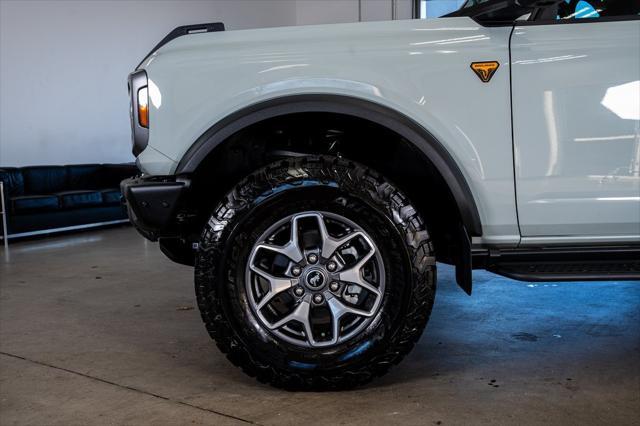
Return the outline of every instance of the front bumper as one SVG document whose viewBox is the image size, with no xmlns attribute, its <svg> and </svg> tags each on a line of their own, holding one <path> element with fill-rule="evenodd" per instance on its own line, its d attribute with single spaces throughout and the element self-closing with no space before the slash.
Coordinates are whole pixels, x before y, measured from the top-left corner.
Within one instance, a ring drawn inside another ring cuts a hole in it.
<svg viewBox="0 0 640 426">
<path fill-rule="evenodd" d="M 186 178 L 173 176 L 152 176 L 150 177 L 139 177 L 127 179 L 121 182 L 121 191 L 124 196 L 130 220 L 138 231 L 146 238 L 152 241 L 156 241 L 161 237 L 168 237 L 175 236 L 177 232 L 177 216 L 186 193 L 190 185 L 190 181 Z"/>
</svg>

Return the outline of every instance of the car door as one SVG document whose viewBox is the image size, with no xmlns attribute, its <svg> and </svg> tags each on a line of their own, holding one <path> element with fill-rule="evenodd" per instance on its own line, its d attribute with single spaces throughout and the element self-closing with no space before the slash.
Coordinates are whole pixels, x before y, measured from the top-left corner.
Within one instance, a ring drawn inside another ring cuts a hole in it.
<svg viewBox="0 0 640 426">
<path fill-rule="evenodd" d="M 511 39 L 513 131 L 518 215 L 523 244 L 545 241 L 576 242 L 584 240 L 589 242 L 640 241 L 640 22 L 638 18 L 640 0 L 601 0 L 585 1 L 567 0 L 544 13 L 541 20 L 516 24 Z"/>
</svg>

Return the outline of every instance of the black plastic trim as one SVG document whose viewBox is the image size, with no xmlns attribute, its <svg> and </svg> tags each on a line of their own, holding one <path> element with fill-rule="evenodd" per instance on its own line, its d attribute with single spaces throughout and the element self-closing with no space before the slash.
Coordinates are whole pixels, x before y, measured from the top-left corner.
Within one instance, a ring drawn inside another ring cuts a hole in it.
<svg viewBox="0 0 640 426">
<path fill-rule="evenodd" d="M 543 1 L 529 5 L 521 5 L 521 9 L 531 9 L 532 13 L 531 18 L 525 21 L 513 20 L 506 20 L 502 21 L 498 20 L 492 21 L 480 19 L 478 17 L 493 11 L 509 6 L 512 0 L 497 0 L 466 8 L 461 8 L 442 17 L 459 17 L 464 16 L 469 17 L 481 26 L 486 27 L 523 26 L 548 25 L 577 24 L 604 22 L 611 22 L 640 20 L 640 16 L 632 15 L 609 16 L 594 18 L 584 18 L 562 19 L 558 20 L 554 19 L 536 19 L 542 11 L 547 9 L 553 6 L 553 2 L 547 4 Z M 559 3 L 559 0 L 554 3 Z"/>
<path fill-rule="evenodd" d="M 195 252 L 190 242 L 182 238 L 158 238 L 159 246 L 162 253 L 173 262 L 189 266 L 195 266 Z"/>
<path fill-rule="evenodd" d="M 574 24 L 582 24 L 604 22 L 633 21 L 640 20 L 640 16 L 626 15 L 620 16 L 610 16 L 595 18 L 569 19 L 564 20 L 562 19 L 557 20 L 553 19 L 522 21 L 518 21 L 514 22 L 515 27 L 522 26 L 553 25 Z"/>
<path fill-rule="evenodd" d="M 503 270 L 488 270 L 505 277 L 520 281 L 533 282 L 544 282 L 553 281 L 557 282 L 576 281 L 633 281 L 640 280 L 640 273 L 634 274 L 620 274 L 612 273 L 608 274 L 596 273 L 588 273 L 558 274 L 542 273 L 520 272 L 510 272 Z"/>
<path fill-rule="evenodd" d="M 178 27 L 173 30 L 158 43 L 140 62 L 137 66 L 136 70 L 154 53 L 167 43 L 179 37 L 191 34 L 214 32 L 225 31 L 224 23 L 220 22 L 216 22 L 214 23 L 207 23 L 187 25 Z"/>
<path fill-rule="evenodd" d="M 472 256 L 471 241 L 465 227 L 461 225 L 459 227 L 458 235 L 460 246 L 460 251 L 455 270 L 456 276 L 456 281 L 460 288 L 470 296 L 472 292 Z"/>
<path fill-rule="evenodd" d="M 473 268 L 481 268 L 511 278 L 524 281 L 591 281 L 614 280 L 640 280 L 640 245 L 629 245 L 627 246 L 581 246 L 523 249 L 490 249 L 473 253 Z"/>
<path fill-rule="evenodd" d="M 296 95 L 278 98 L 256 104 L 235 112 L 214 125 L 201 136 L 189 149 L 177 166 L 176 174 L 189 174 L 195 172 L 199 165 L 218 145 L 237 132 L 255 123 L 271 118 L 295 113 L 314 112 L 328 112 L 348 115 L 368 120 L 377 123 L 402 136 L 423 152 L 446 181 L 456 201 L 465 229 L 473 236 L 482 236 L 482 226 L 478 210 L 471 191 L 460 169 L 450 154 L 435 137 L 413 120 L 394 110 L 366 100 L 341 95 L 310 94 L 306 95 Z"/>
<path fill-rule="evenodd" d="M 498 20 L 492 20 L 480 19 L 478 18 L 491 12 L 506 8 L 514 1 L 510 0 L 495 0 L 483 3 L 477 5 L 465 8 L 461 8 L 441 17 L 468 17 L 478 24 L 484 27 L 506 27 L 514 25 L 516 19 Z M 534 10 L 535 6 L 520 6 L 525 14 L 525 10 Z"/>
<path fill-rule="evenodd" d="M 128 79 L 128 88 L 130 100 L 130 119 L 131 123 L 132 151 L 133 155 L 137 157 L 148 145 L 149 133 L 149 129 L 140 125 L 138 109 L 138 91 L 148 85 L 148 80 L 146 72 L 143 69 L 129 74 Z"/>
<path fill-rule="evenodd" d="M 155 242 L 159 237 L 176 234 L 170 231 L 175 222 L 176 214 L 183 196 L 189 186 L 190 180 L 183 178 L 176 178 L 176 176 L 155 176 L 146 178 L 141 177 L 126 179 L 121 182 L 121 190 L 126 203 L 129 217 L 136 229 L 146 238 Z"/>
</svg>

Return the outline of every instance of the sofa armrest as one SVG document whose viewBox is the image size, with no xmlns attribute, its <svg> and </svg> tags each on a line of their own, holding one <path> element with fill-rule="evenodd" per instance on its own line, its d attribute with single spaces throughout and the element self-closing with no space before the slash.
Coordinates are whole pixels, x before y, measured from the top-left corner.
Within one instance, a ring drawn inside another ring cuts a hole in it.
<svg viewBox="0 0 640 426">
<path fill-rule="evenodd" d="M 5 167 L 0 169 L 0 180 L 4 183 L 5 193 L 9 197 L 25 195 L 25 187 L 24 178 L 22 173 L 22 169 L 14 167 Z"/>
<path fill-rule="evenodd" d="M 7 230 L 6 228 L 8 221 L 10 206 L 10 200 L 8 194 L 8 189 L 5 185 L 5 181 L 1 175 L 2 171 L 0 169 L 0 232 L 4 240 L 6 240 L 7 234 Z"/>
<path fill-rule="evenodd" d="M 10 186 L 10 182 L 9 171 L 3 168 L 0 168 L 0 181 L 3 182 L 5 188 L 9 189 L 7 188 Z"/>
<path fill-rule="evenodd" d="M 0 181 L 2 184 L 0 188 L 0 197 L 2 197 L 3 205 L 0 205 L 0 211 L 7 215 L 10 209 L 10 199 L 9 195 L 11 191 L 11 183 L 10 174 L 7 170 L 0 168 Z"/>
</svg>

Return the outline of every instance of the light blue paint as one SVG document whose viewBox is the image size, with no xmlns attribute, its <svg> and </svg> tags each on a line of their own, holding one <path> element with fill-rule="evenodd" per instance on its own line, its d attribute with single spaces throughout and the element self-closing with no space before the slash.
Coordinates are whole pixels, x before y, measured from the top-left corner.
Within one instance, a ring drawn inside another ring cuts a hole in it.
<svg viewBox="0 0 640 426">
<path fill-rule="evenodd" d="M 340 361 L 345 361 L 357 356 L 358 356 L 368 349 L 371 345 L 372 344 L 371 340 L 369 340 L 365 342 L 356 347 L 339 358 Z"/>
<path fill-rule="evenodd" d="M 582 0 L 576 5 L 575 14 L 575 19 L 592 18 L 596 18 L 600 17 L 600 16 L 596 9 L 587 1 Z"/>
<path fill-rule="evenodd" d="M 308 370 L 316 368 L 318 366 L 315 364 L 298 362 L 296 361 L 290 361 L 289 364 L 291 367 L 295 368 Z"/>
</svg>

